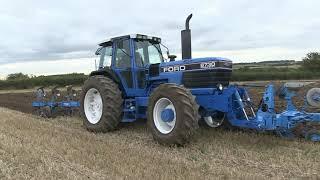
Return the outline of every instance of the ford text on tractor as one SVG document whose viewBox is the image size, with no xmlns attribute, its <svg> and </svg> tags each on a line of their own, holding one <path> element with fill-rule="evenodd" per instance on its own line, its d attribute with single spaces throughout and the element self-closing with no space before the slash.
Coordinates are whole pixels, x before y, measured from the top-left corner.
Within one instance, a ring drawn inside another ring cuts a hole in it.
<svg viewBox="0 0 320 180">
<path fill-rule="evenodd" d="M 147 123 L 155 140 L 165 144 L 184 144 L 188 142 L 198 127 L 198 122 L 203 121 L 210 127 L 215 128 L 224 124 L 245 129 L 254 129 L 258 131 L 273 131 L 285 137 L 294 137 L 301 136 L 316 141 L 320 141 L 319 125 L 320 114 L 314 113 L 308 113 L 303 110 L 298 110 L 292 103 L 291 99 L 294 94 L 293 90 L 298 89 L 295 85 L 285 84 L 281 90 L 282 97 L 287 100 L 288 106 L 287 110 L 277 115 L 274 108 L 275 89 L 272 83 L 268 86 L 259 106 L 256 110 L 251 102 L 245 87 L 229 84 L 232 71 L 232 63 L 229 59 L 213 57 L 205 58 L 191 58 L 191 32 L 189 28 L 190 14 L 186 21 L 186 29 L 181 31 L 182 60 L 176 61 L 176 56 L 172 55 L 167 50 L 168 60 L 164 60 L 162 53 L 163 46 L 160 38 L 139 34 L 116 37 L 102 42 L 95 54 L 100 56 L 99 70 L 91 72 L 89 79 L 83 84 L 81 99 L 81 114 L 84 120 L 84 125 L 89 131 L 100 132 L 106 132 L 116 129 L 120 122 L 132 122 L 138 119 L 147 119 Z M 320 89 L 316 88 L 309 91 L 305 103 L 320 108 Z"/>
</svg>

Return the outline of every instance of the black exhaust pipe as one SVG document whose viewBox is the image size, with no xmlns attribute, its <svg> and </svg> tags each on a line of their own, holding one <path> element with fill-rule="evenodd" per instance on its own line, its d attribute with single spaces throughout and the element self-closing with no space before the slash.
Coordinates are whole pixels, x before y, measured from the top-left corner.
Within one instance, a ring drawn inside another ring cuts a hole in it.
<svg viewBox="0 0 320 180">
<path fill-rule="evenodd" d="M 192 58 L 191 39 L 191 31 L 189 27 L 189 22 L 192 17 L 192 14 L 191 14 L 187 17 L 185 25 L 185 30 L 182 30 L 181 33 L 181 38 L 182 54 L 182 59 L 190 59 Z"/>
</svg>

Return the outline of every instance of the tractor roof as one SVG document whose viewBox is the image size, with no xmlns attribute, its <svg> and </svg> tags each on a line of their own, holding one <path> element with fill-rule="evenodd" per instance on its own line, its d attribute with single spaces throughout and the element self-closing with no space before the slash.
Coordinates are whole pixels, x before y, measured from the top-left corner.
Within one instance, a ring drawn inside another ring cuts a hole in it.
<svg viewBox="0 0 320 180">
<path fill-rule="evenodd" d="M 161 38 L 156 37 L 152 36 L 145 35 L 141 34 L 132 34 L 130 35 L 126 35 L 122 36 L 114 37 L 110 39 L 105 40 L 99 43 L 100 46 L 109 45 L 111 45 L 113 41 L 118 40 L 131 38 L 133 39 L 150 40 L 161 43 Z"/>
</svg>

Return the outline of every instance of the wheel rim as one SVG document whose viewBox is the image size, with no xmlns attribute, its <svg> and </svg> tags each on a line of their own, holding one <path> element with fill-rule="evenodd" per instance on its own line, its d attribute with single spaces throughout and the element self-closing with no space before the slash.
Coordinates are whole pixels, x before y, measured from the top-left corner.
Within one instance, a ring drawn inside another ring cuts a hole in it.
<svg viewBox="0 0 320 180">
<path fill-rule="evenodd" d="M 163 134 L 168 134 L 174 129 L 176 122 L 176 111 L 174 106 L 172 102 L 167 98 L 160 98 L 156 103 L 153 110 L 153 117 L 154 123 L 157 129 Z M 170 109 L 173 111 L 174 115 L 174 117 L 172 121 L 170 122 L 166 122 L 161 118 L 161 114 L 164 109 Z"/>
<path fill-rule="evenodd" d="M 84 103 L 84 109 L 87 120 L 92 124 L 97 124 L 100 120 L 102 116 L 103 104 L 101 95 L 97 89 L 93 88 L 92 88 L 88 90 L 85 96 Z"/>
<path fill-rule="evenodd" d="M 204 119 L 206 123 L 209 127 L 216 128 L 222 125 L 223 121 L 224 121 L 225 115 L 221 116 L 223 117 L 214 118 L 211 116 L 204 117 Z"/>
</svg>

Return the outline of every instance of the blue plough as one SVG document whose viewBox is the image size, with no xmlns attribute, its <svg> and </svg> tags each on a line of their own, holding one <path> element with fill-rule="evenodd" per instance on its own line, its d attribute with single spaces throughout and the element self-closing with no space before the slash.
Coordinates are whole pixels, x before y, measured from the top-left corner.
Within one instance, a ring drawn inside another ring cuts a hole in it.
<svg viewBox="0 0 320 180">
<path fill-rule="evenodd" d="M 38 88 L 35 94 L 36 96 L 36 101 L 32 102 L 32 106 L 34 109 L 34 113 L 42 117 L 48 118 L 53 117 L 57 114 L 58 110 L 61 109 L 63 110 L 65 115 L 73 116 L 78 110 L 80 106 L 80 102 L 76 100 L 77 96 L 77 95 L 76 91 L 71 87 L 73 86 L 67 86 L 67 94 L 61 101 L 61 91 L 56 87 L 54 87 L 51 91 L 51 98 L 48 99 L 45 91 L 43 87 Z"/>
<path fill-rule="evenodd" d="M 277 93 L 273 84 L 268 85 L 256 113 L 253 112 L 250 117 L 246 111 L 246 107 L 252 108 L 250 101 L 245 93 L 244 88 L 238 88 L 233 99 L 238 105 L 234 106 L 232 111 L 228 111 L 228 119 L 232 126 L 248 129 L 254 129 L 258 131 L 271 131 L 275 132 L 282 137 L 289 138 L 302 137 L 312 141 L 320 141 L 320 113 L 311 113 L 306 111 L 306 107 L 311 107 L 320 108 L 320 88 L 316 88 L 310 89 L 304 98 L 304 105 L 300 110 L 293 104 L 292 98 L 296 95 L 295 91 L 302 87 L 301 83 L 286 83 L 281 87 Z M 276 113 L 275 108 L 275 95 L 277 94 L 281 98 L 285 100 L 287 105 L 286 110 L 280 113 Z"/>
</svg>

